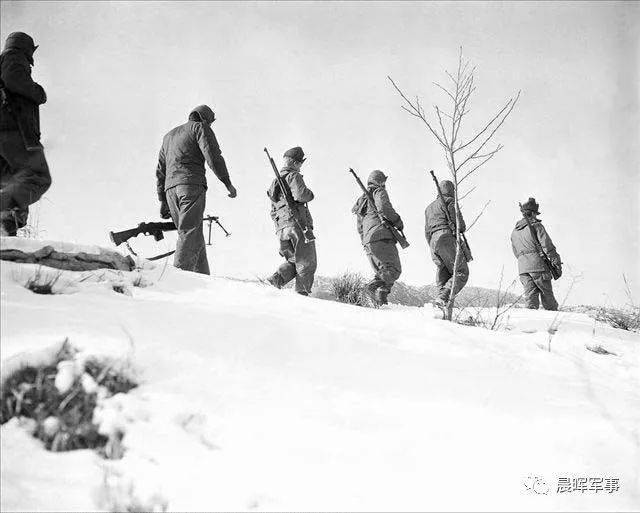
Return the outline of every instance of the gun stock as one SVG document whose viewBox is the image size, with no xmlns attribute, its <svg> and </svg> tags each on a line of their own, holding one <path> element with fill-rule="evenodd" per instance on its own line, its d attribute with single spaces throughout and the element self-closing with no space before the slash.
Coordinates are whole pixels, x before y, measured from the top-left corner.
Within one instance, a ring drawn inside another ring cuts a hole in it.
<svg viewBox="0 0 640 513">
<path fill-rule="evenodd" d="M 133 237 L 135 237 L 141 233 L 138 228 L 133 228 L 135 229 L 131 229 L 118 232 L 111 231 L 109 232 L 110 240 L 117 246 L 118 246 Z"/>
<path fill-rule="evenodd" d="M 119 232 L 109 232 L 111 241 L 117 246 L 140 234 L 151 235 L 158 241 L 164 238 L 163 232 L 177 229 L 173 222 L 154 222 L 148 223 L 142 222 L 137 227 Z"/>
</svg>

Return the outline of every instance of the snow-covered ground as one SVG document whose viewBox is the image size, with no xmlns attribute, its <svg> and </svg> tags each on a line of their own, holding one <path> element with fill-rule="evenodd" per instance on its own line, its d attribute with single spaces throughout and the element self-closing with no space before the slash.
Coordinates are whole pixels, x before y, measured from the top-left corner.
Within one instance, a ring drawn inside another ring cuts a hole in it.
<svg viewBox="0 0 640 513">
<path fill-rule="evenodd" d="M 63 273 L 57 284 L 59 295 L 37 295 L 21 286 L 37 267 L 1 262 L 1 355 L 4 379 L 17 363 L 45 358 L 66 338 L 83 352 L 128 358 L 138 370 L 141 387 L 111 400 L 125 430 L 125 457 L 118 461 L 103 461 L 94 452 L 49 453 L 13 421 L 1 426 L 2 510 L 101 509 L 116 500 L 172 510 L 347 510 L 351 511 L 472 510 L 638 510 L 640 506 L 640 336 L 603 326 L 581 314 L 560 314 L 549 352 L 549 328 L 555 314 L 542 311 L 511 310 L 506 330 L 496 332 L 438 321 L 432 309 L 393 306 L 375 310 L 299 296 L 256 283 L 184 273 L 158 262 L 138 272 Z M 619 490 L 557 493 L 558 479 L 563 478 L 619 478 Z M 148 287 L 127 287 L 131 295 L 115 293 L 107 282 L 141 283 Z M 600 345 L 616 355 L 596 354 L 585 347 Z"/>
</svg>

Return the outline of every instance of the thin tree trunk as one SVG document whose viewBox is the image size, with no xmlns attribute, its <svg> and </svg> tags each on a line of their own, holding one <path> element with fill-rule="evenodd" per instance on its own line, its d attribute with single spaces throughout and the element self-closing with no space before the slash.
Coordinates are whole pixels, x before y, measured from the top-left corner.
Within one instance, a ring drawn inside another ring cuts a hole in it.
<svg viewBox="0 0 640 513">
<path fill-rule="evenodd" d="M 446 309 L 445 319 L 451 321 L 453 314 L 453 310 L 455 302 L 455 296 L 454 292 L 457 280 L 457 273 L 459 265 L 460 245 L 460 237 L 458 221 L 458 205 L 457 182 L 457 172 L 455 164 L 455 157 L 453 151 L 450 151 L 451 166 L 451 170 L 454 186 L 454 217 L 453 221 L 455 225 L 454 230 L 455 230 L 456 248 L 453 270 L 453 274 L 451 280 L 451 287 Z M 445 203 L 444 208 L 447 208 Z"/>
</svg>

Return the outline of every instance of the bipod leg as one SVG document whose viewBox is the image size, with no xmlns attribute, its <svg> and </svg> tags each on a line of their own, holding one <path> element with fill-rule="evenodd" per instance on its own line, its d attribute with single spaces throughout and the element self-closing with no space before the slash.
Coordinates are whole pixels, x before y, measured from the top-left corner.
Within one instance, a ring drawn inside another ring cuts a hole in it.
<svg viewBox="0 0 640 513">
<path fill-rule="evenodd" d="M 230 233 L 229 233 L 219 221 L 218 219 L 215 219 L 216 224 L 222 229 L 225 234 L 225 237 L 228 237 L 232 234 Z"/>
<path fill-rule="evenodd" d="M 211 242 L 212 222 L 212 219 L 209 219 L 208 222 L 208 240 L 207 245 L 210 246 L 212 245 Z"/>
</svg>

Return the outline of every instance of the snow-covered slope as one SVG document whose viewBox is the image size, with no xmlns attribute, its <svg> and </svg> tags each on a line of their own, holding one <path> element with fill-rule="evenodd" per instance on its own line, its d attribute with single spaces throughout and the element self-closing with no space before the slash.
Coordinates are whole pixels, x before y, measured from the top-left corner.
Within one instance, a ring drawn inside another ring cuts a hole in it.
<svg viewBox="0 0 640 513">
<path fill-rule="evenodd" d="M 28 361 L 66 339 L 85 352 L 129 357 L 139 370 L 142 385 L 117 401 L 125 433 L 126 454 L 121 461 L 106 462 L 89 451 L 53 455 L 25 436 L 13 421 L 2 426 L 2 510 L 43 509 L 43 501 L 64 497 L 63 509 L 104 508 L 110 493 L 144 504 L 176 510 L 637 510 L 640 504 L 640 337 L 599 325 L 582 314 L 561 314 L 559 328 L 547 350 L 552 313 L 512 310 L 507 331 L 495 332 L 438 321 L 430 308 L 392 307 L 373 310 L 300 296 L 254 283 L 185 273 L 159 264 L 140 271 L 148 287 L 130 287 L 131 295 L 118 294 L 105 284 L 68 271 L 59 279 L 60 295 L 35 295 L 20 284 L 36 267 L 2 262 L 1 350 L 4 376 L 17 361 Z M 559 477 L 599 477 L 620 479 L 620 491 L 556 493 Z M 139 283 L 131 273 L 105 273 L 99 278 Z M 537 476 L 549 485 L 538 493 L 526 487 Z M 595 354 L 584 346 L 600 344 L 617 356 Z"/>
</svg>

